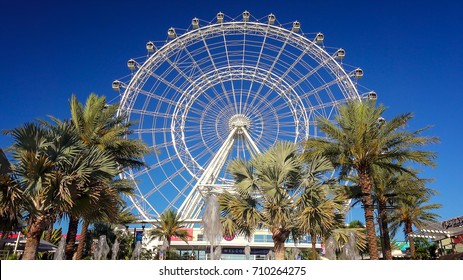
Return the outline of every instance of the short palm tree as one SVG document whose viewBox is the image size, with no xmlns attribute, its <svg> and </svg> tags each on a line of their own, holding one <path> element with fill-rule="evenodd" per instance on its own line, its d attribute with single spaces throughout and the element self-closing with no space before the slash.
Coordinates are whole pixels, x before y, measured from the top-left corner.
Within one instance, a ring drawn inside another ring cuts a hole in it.
<svg viewBox="0 0 463 280">
<path fill-rule="evenodd" d="M 233 234 L 233 230 L 250 238 L 253 232 L 260 227 L 268 228 L 272 235 L 276 259 L 284 259 L 284 243 L 292 233 L 297 232 L 297 226 L 295 220 L 295 207 L 293 194 L 295 194 L 300 182 L 301 160 L 297 153 L 297 147 L 293 144 L 286 142 L 280 142 L 264 153 L 253 157 L 250 161 L 236 160 L 231 162 L 228 168 L 235 180 L 236 193 L 224 192 L 219 197 L 219 202 L 225 221 L 224 230 L 227 235 Z"/>
<path fill-rule="evenodd" d="M 111 185 L 103 188 L 99 188 L 99 190 L 92 190 L 92 193 L 97 196 L 97 201 L 91 201 L 92 205 L 88 205 L 88 209 L 94 209 L 96 204 L 101 206 L 100 210 L 96 211 L 92 210 L 84 212 L 80 212 L 82 219 L 81 233 L 75 255 L 75 260 L 80 260 L 82 257 L 83 251 L 85 247 L 85 243 L 86 237 L 90 224 L 97 222 L 103 222 L 115 225 L 122 224 L 128 224 L 133 222 L 136 220 L 132 213 L 129 212 L 125 207 L 125 202 L 121 195 L 122 193 L 131 194 L 131 187 L 129 191 L 123 190 L 125 187 L 119 187 L 112 184 Z M 85 209 L 85 201 L 79 201 L 81 207 Z M 77 207 L 76 209 L 81 209 Z"/>
<path fill-rule="evenodd" d="M 333 170 L 332 164 L 325 157 L 317 156 L 317 157 L 307 161 L 308 165 L 307 172 L 310 176 L 303 178 L 301 185 L 304 189 L 303 193 L 299 196 L 296 202 L 297 208 L 299 212 L 296 218 L 299 226 L 302 233 L 307 233 L 311 236 L 312 248 L 312 260 L 315 260 L 317 255 L 316 250 L 316 241 L 317 237 L 322 238 L 328 236 L 337 224 L 343 221 L 344 217 L 343 213 L 346 209 L 345 204 L 347 199 L 343 194 L 332 189 L 332 184 L 327 184 L 320 178 L 324 173 Z"/>
<path fill-rule="evenodd" d="M 344 245 L 349 242 L 350 236 L 353 234 L 355 238 L 356 249 L 358 252 L 362 252 L 366 251 L 367 247 L 367 243 L 365 231 L 364 227 L 350 227 L 352 226 L 346 227 L 340 226 L 331 231 L 331 235 L 333 238 L 337 246 L 337 250 L 341 250 Z"/>
<path fill-rule="evenodd" d="M 376 106 L 371 102 L 351 101 L 339 107 L 339 113 L 333 121 L 325 118 L 320 118 L 317 125 L 327 138 L 311 138 L 306 143 L 306 150 L 307 156 L 321 154 L 327 157 L 340 171 L 341 176 L 345 176 L 352 171 L 356 171 L 359 181 L 365 218 L 370 259 L 378 259 L 378 254 L 374 218 L 374 207 L 372 194 L 374 182 L 372 176 L 372 171 L 374 166 L 391 170 L 407 171 L 402 164 L 406 162 L 413 162 L 426 165 L 434 166 L 435 153 L 426 151 L 418 150 L 418 148 L 427 144 L 437 142 L 436 138 L 419 136 L 422 130 L 411 132 L 402 129 L 413 116 L 405 113 L 386 122 L 382 116 L 386 109 L 382 106 Z"/>
<path fill-rule="evenodd" d="M 87 213 L 83 218 L 81 229 L 81 234 L 75 255 L 75 260 L 80 260 L 83 255 L 85 246 L 86 238 L 90 224 L 97 222 L 103 222 L 114 226 L 119 225 L 124 225 L 132 223 L 136 221 L 135 216 L 125 207 L 125 203 L 122 201 L 119 193 L 115 196 L 110 194 L 102 197 L 100 199 L 106 207 L 101 208 L 105 210 L 101 212 L 97 211 L 94 211 L 93 214 Z M 113 202 L 112 206 L 107 205 Z M 114 215 L 110 215 L 111 212 Z M 113 209 L 115 207 L 118 209 Z"/>
<path fill-rule="evenodd" d="M 72 126 L 65 124 L 58 125 L 53 129 L 46 128 L 38 124 L 29 123 L 8 132 L 13 137 L 12 154 L 15 161 L 14 172 L 18 179 L 23 197 L 21 206 L 27 214 L 28 222 L 27 241 L 22 259 L 35 259 L 41 233 L 60 215 L 72 208 L 73 202 L 77 197 L 76 188 L 90 179 L 113 177 L 117 171 L 116 166 L 110 156 L 95 149 L 86 149 L 76 134 Z"/>
<path fill-rule="evenodd" d="M 172 237 L 176 237 L 179 238 L 188 244 L 188 239 L 191 237 L 188 232 L 188 231 L 183 228 L 187 225 L 181 220 L 180 215 L 172 209 L 168 209 L 161 214 L 159 219 L 152 229 L 148 230 L 147 233 L 151 240 L 155 239 L 167 241 L 167 249 L 166 256 L 169 257 L 170 248 Z"/>
<path fill-rule="evenodd" d="M 42 232 L 51 222 L 60 211 L 64 211 L 72 205 L 72 194 L 71 190 L 72 180 L 70 177 L 71 172 L 66 171 L 73 160 L 80 150 L 78 143 L 78 139 L 73 137 L 70 133 L 63 134 L 52 141 L 50 132 L 39 125 L 30 123 L 7 132 L 13 137 L 13 159 L 16 160 L 14 169 L 20 183 L 20 187 L 23 191 L 22 208 L 26 211 L 28 223 L 27 234 L 27 239 L 23 255 L 23 259 L 28 260 L 35 259 L 37 255 L 37 250 Z"/>
<path fill-rule="evenodd" d="M 431 196 L 427 193 L 424 192 L 420 195 L 415 192 L 408 195 L 403 195 L 397 199 L 398 202 L 391 217 L 391 224 L 392 232 L 395 233 L 399 227 L 403 226 L 404 232 L 409 240 L 411 257 L 415 258 L 415 247 L 413 239 L 410 235 L 413 231 L 413 227 L 423 228 L 430 223 L 436 223 L 439 216 L 431 211 L 441 208 L 441 204 L 429 203 Z"/>
<path fill-rule="evenodd" d="M 317 237 L 322 238 L 328 236 L 338 223 L 343 220 L 342 210 L 342 205 L 337 204 L 335 199 L 330 198 L 325 186 L 311 186 L 305 190 L 305 192 L 299 197 L 297 205 L 300 207 L 300 213 L 297 218 L 302 232 L 310 234 L 312 246 L 312 260 L 315 260 L 317 256 L 316 247 L 316 241 Z"/>
</svg>

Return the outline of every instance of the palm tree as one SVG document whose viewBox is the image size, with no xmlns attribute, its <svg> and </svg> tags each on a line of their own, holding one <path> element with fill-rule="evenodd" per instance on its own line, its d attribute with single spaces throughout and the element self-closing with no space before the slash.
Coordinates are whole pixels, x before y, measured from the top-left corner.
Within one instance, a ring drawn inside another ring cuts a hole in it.
<svg viewBox="0 0 463 280">
<path fill-rule="evenodd" d="M 8 235 L 6 233 L 18 229 L 22 218 L 21 209 L 22 193 L 18 181 L 14 178 L 11 164 L 2 149 L 0 147 L 0 220 L 0 232 L 2 232 L 2 238 Z"/>
<path fill-rule="evenodd" d="M 112 186 L 102 189 L 98 199 L 98 204 L 101 205 L 101 211 L 90 211 L 82 214 L 82 219 L 81 234 L 75 255 L 75 260 L 81 260 L 85 244 L 86 236 L 90 224 L 97 222 L 102 222 L 114 225 L 123 225 L 131 223 L 136 220 L 133 214 L 128 211 L 125 207 L 125 203 L 122 198 L 121 193 L 131 193 L 131 187 L 130 192 L 126 192 L 113 185 Z M 93 204 L 89 208 L 94 209 Z"/>
<path fill-rule="evenodd" d="M 409 169 L 409 173 L 403 172 L 391 172 L 384 170 L 378 170 L 374 176 L 375 180 L 374 195 L 378 209 L 379 225 L 381 228 L 381 243 L 384 248 L 383 254 L 387 260 L 392 260 L 392 251 L 390 233 L 388 224 L 390 220 L 390 215 L 396 201 L 401 199 L 402 197 L 413 196 L 434 195 L 436 192 L 430 189 L 426 188 L 426 183 L 432 181 L 429 179 L 418 178 L 416 170 Z"/>
<path fill-rule="evenodd" d="M 104 197 L 100 199 L 109 201 L 103 203 L 108 206 L 107 203 L 113 201 L 113 206 L 118 208 L 113 216 L 108 213 L 114 212 L 113 207 L 101 207 L 106 210 L 102 212 L 93 212 L 93 215 L 88 214 L 83 218 L 81 230 L 81 234 L 75 255 L 75 259 L 78 260 L 82 259 L 84 249 L 86 245 L 86 238 L 90 224 L 97 222 L 102 222 L 107 224 L 111 226 L 129 224 L 135 222 L 136 220 L 135 216 L 125 207 L 125 203 L 121 200 L 119 193 L 117 193 L 117 201 L 114 201 L 115 196 Z M 107 209 L 112 209 L 108 212 Z"/>
<path fill-rule="evenodd" d="M 393 173 L 387 170 L 377 168 L 373 168 L 374 170 L 372 177 L 374 181 L 374 193 L 373 195 L 377 205 L 378 217 L 378 222 L 380 230 L 381 246 L 383 257 L 387 260 L 392 260 L 392 254 L 391 241 L 389 232 L 388 221 L 388 205 L 393 201 L 393 197 L 398 195 L 398 191 L 396 190 L 398 182 L 397 176 Z"/>
<path fill-rule="evenodd" d="M 172 236 L 179 238 L 188 244 L 188 238 L 192 237 L 190 236 L 187 230 L 183 229 L 185 223 L 181 220 L 180 216 L 172 209 L 168 209 L 161 214 L 159 219 L 152 229 L 148 230 L 147 233 L 151 240 L 158 237 L 158 240 L 167 240 L 167 249 L 166 256 L 169 257 L 170 248 Z"/>
<path fill-rule="evenodd" d="M 27 240 L 24 252 L 23 259 L 34 259 L 42 232 L 55 220 L 57 216 L 70 210 L 77 195 L 74 191 L 78 186 L 89 180 L 114 176 L 117 170 L 113 160 L 106 154 L 94 149 L 85 149 L 72 126 L 64 124 L 57 126 L 53 130 L 45 128 L 38 124 L 29 123 L 8 132 L 14 139 L 12 147 L 15 162 L 14 172 L 18 179 L 23 196 L 21 205 L 27 215 L 28 221 Z"/>
<path fill-rule="evenodd" d="M 13 150 L 13 157 L 16 162 L 15 170 L 20 182 L 20 186 L 23 191 L 22 207 L 27 212 L 28 220 L 27 239 L 23 259 L 28 260 L 36 258 L 39 241 L 43 231 L 60 210 L 64 210 L 72 204 L 69 172 L 62 172 L 70 166 L 65 163 L 71 161 L 79 153 L 79 148 L 77 138 L 73 138 L 71 134 L 64 135 L 59 138 L 57 137 L 54 144 L 50 138 L 50 132 L 37 124 L 26 124 L 21 127 L 12 130 L 8 132 L 14 137 Z"/>
<path fill-rule="evenodd" d="M 317 259 L 316 244 L 317 237 L 321 238 L 328 235 L 334 227 L 344 219 L 343 211 L 345 210 L 345 204 L 346 198 L 339 192 L 335 192 L 331 187 L 332 184 L 326 184 L 321 180 L 320 175 L 333 170 L 332 164 L 324 157 L 318 156 L 308 161 L 308 173 L 310 175 L 302 180 L 302 184 L 304 191 L 296 201 L 297 208 L 299 212 L 297 217 L 297 221 L 302 233 L 307 233 L 311 236 L 312 248 L 312 260 Z"/>
<path fill-rule="evenodd" d="M 238 159 L 231 162 L 228 168 L 235 180 L 236 193 L 223 192 L 219 197 L 220 206 L 224 216 L 235 225 L 233 229 L 249 238 L 258 227 L 266 227 L 272 234 L 276 259 L 284 259 L 285 248 L 284 243 L 292 232 L 295 233 L 297 229 L 295 221 L 294 200 L 292 195 L 300 184 L 300 169 L 302 161 L 296 152 L 297 146 L 288 142 L 279 142 L 265 153 L 253 157 L 249 162 Z M 225 232 L 229 231 L 230 226 L 225 226 Z"/>
<path fill-rule="evenodd" d="M 344 245 L 349 242 L 349 239 L 352 233 L 354 234 L 356 243 L 356 249 L 358 252 L 362 252 L 366 251 L 367 247 L 367 243 L 365 231 L 364 227 L 353 227 L 349 225 L 348 227 L 341 226 L 331 231 L 331 235 L 335 241 L 337 245 L 337 250 L 341 250 Z"/>
<path fill-rule="evenodd" d="M 122 169 L 128 167 L 135 168 L 145 166 L 142 157 L 151 151 L 142 140 L 126 138 L 133 132 L 130 128 L 134 123 L 127 121 L 127 114 L 118 114 L 118 104 L 107 105 L 105 96 L 98 96 L 92 92 L 87 99 L 85 106 L 80 103 L 74 95 L 71 97 L 70 106 L 72 123 L 77 129 L 80 137 L 86 146 L 98 146 L 101 150 L 108 151 L 115 159 Z"/>
<path fill-rule="evenodd" d="M 105 182 L 99 181 L 92 184 L 86 184 L 82 189 L 78 190 L 81 195 L 79 197 L 71 210 L 71 221 L 68 231 L 66 246 L 66 259 L 72 259 L 74 252 L 74 243 L 68 241 L 71 240 L 75 240 L 77 233 L 77 227 L 80 219 L 76 219 L 75 217 L 80 217 L 83 219 L 81 231 L 81 235 L 77 249 L 76 259 L 80 259 L 83 248 L 80 243 L 84 243 L 86 235 L 90 222 L 104 221 L 108 222 L 115 221 L 120 214 L 121 207 L 124 203 L 121 193 L 131 193 L 131 187 L 130 191 L 126 191 L 117 186 L 114 181 L 110 178 Z"/>
<path fill-rule="evenodd" d="M 435 153 L 416 149 L 424 145 L 437 142 L 436 138 L 419 136 L 422 130 L 409 132 L 402 129 L 412 117 L 411 113 L 400 115 L 387 122 L 381 117 L 386 109 L 382 106 L 376 107 L 374 103 L 370 102 L 351 101 L 339 107 L 339 113 L 332 122 L 325 118 L 318 119 L 318 127 L 325 134 L 326 138 L 311 138 L 306 143 L 307 155 L 322 154 L 332 161 L 335 167 L 340 168 L 340 176 L 346 176 L 352 170 L 356 171 L 359 181 L 366 225 L 369 253 L 371 259 L 378 259 L 378 255 L 374 219 L 374 207 L 372 193 L 374 183 L 372 172 L 374 166 L 391 170 L 396 170 L 404 172 L 408 171 L 402 164 L 406 162 L 413 162 L 426 165 L 434 166 Z"/>
<path fill-rule="evenodd" d="M 434 194 L 434 191 L 426 188 L 425 185 L 431 179 L 422 179 L 417 177 L 417 171 L 408 168 L 409 172 L 396 172 L 376 167 L 373 167 L 372 177 L 374 181 L 374 185 L 372 195 L 375 204 L 377 208 L 378 225 L 380 230 L 380 243 L 384 258 L 388 260 L 392 260 L 392 250 L 389 226 L 390 216 L 391 212 L 394 207 L 395 201 L 403 195 L 421 195 L 425 193 Z M 356 184 L 346 188 L 349 197 L 355 200 L 354 204 L 361 202 L 361 193 L 357 177 L 352 177 L 348 179 Z"/>
<path fill-rule="evenodd" d="M 100 97 L 92 93 L 87 99 L 84 107 L 78 100 L 74 94 L 71 98 L 70 104 L 71 118 L 71 123 L 76 129 L 79 137 L 83 142 L 86 147 L 96 147 L 100 150 L 110 154 L 118 164 L 119 172 L 128 167 L 135 168 L 143 166 L 142 156 L 150 151 L 148 147 L 140 140 L 126 138 L 131 132 L 130 127 L 132 123 L 126 121 L 127 116 L 123 114 L 118 114 L 118 104 L 107 105 L 105 96 Z M 96 220 L 95 211 L 100 212 L 102 218 L 115 215 L 114 211 L 117 211 L 117 203 L 108 203 L 105 208 L 101 206 L 105 199 L 98 199 L 99 196 L 103 194 L 102 190 L 95 186 L 101 182 L 90 182 L 79 190 L 82 194 L 68 214 L 69 218 L 69 226 L 66 245 L 66 255 L 67 259 L 71 259 L 73 255 L 79 221 L 87 215 L 87 220 Z M 118 200 L 117 196 L 121 194 L 116 194 L 111 191 L 111 184 L 104 186 L 104 192 L 112 192 L 113 200 Z M 124 184 L 127 185 L 123 192 L 128 193 L 127 181 L 123 180 L 117 180 L 120 182 L 113 182 L 112 186 Z M 85 240 L 85 230 L 81 236 L 81 240 Z M 61 123 L 56 118 L 54 123 Z M 84 228 L 88 228 L 88 224 Z"/>
<path fill-rule="evenodd" d="M 388 204 L 389 208 L 394 197 L 398 195 L 397 177 L 396 173 L 389 171 L 389 170 L 373 167 L 372 177 L 374 182 L 372 194 L 373 202 L 377 208 L 377 213 L 378 225 L 380 233 L 380 241 L 383 258 L 388 260 L 392 260 L 392 253 L 388 222 Z M 362 198 L 360 186 L 358 184 L 358 177 L 355 176 L 349 179 L 356 184 L 347 188 L 350 198 L 354 199 L 353 205 L 361 202 Z"/>
<path fill-rule="evenodd" d="M 428 224 L 437 222 L 439 215 L 431 212 L 433 210 L 440 208 L 442 204 L 428 203 L 431 197 L 427 192 L 417 196 L 416 192 L 408 195 L 403 195 L 398 199 L 398 203 L 391 217 L 391 224 L 392 232 L 395 233 L 399 227 L 404 226 L 404 233 L 409 238 L 411 258 L 415 258 L 415 247 L 413 239 L 410 235 L 413 231 L 413 226 L 420 228 L 424 227 Z"/>
<path fill-rule="evenodd" d="M 317 259 L 316 242 L 317 237 L 321 237 L 328 236 L 337 223 L 341 220 L 343 220 L 343 215 L 336 210 L 339 208 L 335 200 L 329 197 L 326 189 L 322 186 L 314 186 L 306 188 L 305 192 L 299 197 L 298 205 L 300 206 L 300 213 L 297 218 L 302 232 L 307 233 L 311 236 L 312 250 L 312 260 Z"/>
</svg>

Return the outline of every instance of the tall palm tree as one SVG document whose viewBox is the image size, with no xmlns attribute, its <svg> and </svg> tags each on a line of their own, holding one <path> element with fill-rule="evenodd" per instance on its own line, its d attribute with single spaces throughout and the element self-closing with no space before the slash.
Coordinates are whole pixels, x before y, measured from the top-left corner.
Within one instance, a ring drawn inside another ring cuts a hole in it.
<svg viewBox="0 0 463 280">
<path fill-rule="evenodd" d="M 252 234 L 258 227 L 268 228 L 272 235 L 276 259 L 284 259 L 285 248 L 284 243 L 289 237 L 291 233 L 295 233 L 297 229 L 295 220 L 294 201 L 293 195 L 299 186 L 301 166 L 302 161 L 296 152 L 297 148 L 294 144 L 287 142 L 279 142 L 264 153 L 254 157 L 248 162 L 239 159 L 231 162 L 228 168 L 235 180 L 236 193 L 223 192 L 219 197 L 219 201 L 222 212 L 227 221 L 233 223 L 235 227 L 225 226 L 225 233 L 231 228 L 236 229 L 238 233 L 244 234 L 248 239 Z"/>
<path fill-rule="evenodd" d="M 438 214 L 431 212 L 432 211 L 441 208 L 441 204 L 429 203 L 431 197 L 427 192 L 417 196 L 416 192 L 408 195 L 403 195 L 398 199 L 398 203 L 394 210 L 393 214 L 391 216 L 391 224 L 392 232 L 395 233 L 399 227 L 403 226 L 404 232 L 409 240 L 411 257 L 415 258 L 415 247 L 413 239 L 410 235 L 413 231 L 413 226 L 420 228 L 424 227 L 428 224 L 437 222 Z"/>
<path fill-rule="evenodd" d="M 374 218 L 374 207 L 372 194 L 373 186 L 372 170 L 374 166 L 391 170 L 398 170 L 407 172 L 402 163 L 411 162 L 427 165 L 434 166 L 435 153 L 426 151 L 418 150 L 418 148 L 427 144 L 437 142 L 436 138 L 420 136 L 421 130 L 410 132 L 402 129 L 412 117 L 411 113 L 400 115 L 387 122 L 381 117 L 386 109 L 382 106 L 376 106 L 371 102 L 351 101 L 339 107 L 339 113 L 335 118 L 333 122 L 325 118 L 320 118 L 317 125 L 327 138 L 311 138 L 306 143 L 307 155 L 322 154 L 332 161 L 335 167 L 339 167 L 341 176 L 346 176 L 350 171 L 355 170 L 359 179 L 359 184 L 361 191 L 367 234 L 369 253 L 371 259 L 378 259 L 378 252 L 376 238 Z"/>
<path fill-rule="evenodd" d="M 161 214 L 159 219 L 152 229 L 148 230 L 147 233 L 151 240 L 158 238 L 158 240 L 163 240 L 163 239 L 167 241 L 167 249 L 166 256 L 169 257 L 170 248 L 172 237 L 176 237 L 179 238 L 188 244 L 188 238 L 192 237 L 190 236 L 187 230 L 183 229 L 186 225 L 181 219 L 180 215 L 173 210 L 172 209 L 168 209 Z"/>
<path fill-rule="evenodd" d="M 374 183 L 372 195 L 374 203 L 377 209 L 378 225 L 380 229 L 380 242 L 384 258 L 388 260 L 392 260 L 392 250 L 389 225 L 390 215 L 398 198 L 403 197 L 401 196 L 415 195 L 419 196 L 425 194 L 433 195 L 434 191 L 427 188 L 425 186 L 427 182 L 432 181 L 429 179 L 418 178 L 417 171 L 409 168 L 407 172 L 398 172 L 380 168 L 374 166 L 372 176 Z M 360 188 L 358 185 L 358 178 L 354 176 L 349 179 L 356 184 L 346 188 L 349 197 L 354 199 L 354 204 L 361 202 L 361 193 Z"/>
<path fill-rule="evenodd" d="M 141 140 L 127 138 L 133 131 L 129 128 L 135 123 L 127 121 L 127 114 L 118 114 L 119 103 L 108 105 L 104 96 L 98 96 L 92 92 L 87 99 L 85 106 L 78 101 L 76 96 L 72 95 L 70 103 L 71 117 L 72 124 L 77 128 L 80 137 L 87 146 L 98 146 L 101 150 L 108 151 L 115 159 L 121 168 L 132 167 L 130 168 L 144 167 L 142 156 L 150 152 L 150 148 Z"/>
<path fill-rule="evenodd" d="M 384 258 L 388 260 L 392 260 L 392 254 L 391 243 L 388 224 L 388 204 L 390 206 L 394 196 L 398 195 L 397 177 L 396 172 L 392 172 L 388 170 L 375 167 L 373 167 L 372 176 L 374 183 L 372 192 L 373 202 L 377 209 L 378 226 L 380 232 L 381 248 Z M 355 199 L 353 205 L 362 202 L 362 194 L 360 186 L 358 184 L 358 177 L 354 176 L 349 179 L 354 183 L 354 185 L 346 188 L 351 199 Z"/>
<path fill-rule="evenodd" d="M 397 176 L 393 173 L 387 170 L 377 168 L 373 168 L 374 170 L 372 177 L 374 181 L 374 193 L 373 195 L 377 205 L 378 217 L 378 222 L 380 230 L 381 246 L 383 257 L 387 260 L 392 260 L 392 254 L 391 241 L 389 232 L 388 221 L 388 205 L 392 200 L 394 196 L 398 195 L 398 191 L 396 190 L 398 182 L 397 181 Z"/>
<path fill-rule="evenodd" d="M 426 184 L 432 180 L 428 179 L 418 178 L 416 170 L 409 169 L 409 172 L 390 172 L 386 170 L 377 170 L 374 175 L 375 181 L 374 192 L 374 196 L 377 203 L 379 221 L 379 225 L 381 228 L 381 234 L 383 250 L 383 254 L 387 260 L 392 260 L 392 250 L 389 226 L 390 216 L 394 208 L 394 203 L 403 197 L 412 196 L 417 196 L 432 195 L 436 193 L 433 190 L 426 188 Z"/>
<path fill-rule="evenodd" d="M 70 101 L 71 123 L 76 129 L 79 137 L 83 142 L 86 147 L 96 147 L 100 150 L 110 154 L 118 164 L 119 172 L 128 167 L 135 168 L 143 166 L 142 156 L 149 152 L 149 148 L 140 140 L 127 138 L 131 133 L 130 127 L 133 123 L 127 121 L 127 116 L 123 114 L 118 114 L 118 104 L 107 105 L 105 96 L 100 97 L 92 93 L 86 100 L 85 106 L 78 101 L 75 95 L 72 96 Z M 100 182 L 90 182 L 80 190 L 82 194 L 68 214 L 69 218 L 69 226 L 66 244 L 66 255 L 67 259 L 71 259 L 74 252 L 77 231 L 80 220 L 88 215 L 87 220 L 95 220 L 95 211 L 106 212 L 102 217 L 114 216 L 114 210 L 118 209 L 116 203 L 110 203 L 103 209 L 102 204 L 105 200 L 94 199 L 102 194 L 102 190 L 95 187 Z M 110 188 L 111 184 L 105 187 L 104 191 L 111 192 Z M 83 237 L 81 233 L 81 239 L 85 240 L 85 230 Z M 117 195 L 113 199 L 117 199 L 118 194 L 113 193 L 110 195 Z M 55 119 L 56 124 L 61 122 Z M 123 180 L 119 180 L 119 186 Z"/>
</svg>

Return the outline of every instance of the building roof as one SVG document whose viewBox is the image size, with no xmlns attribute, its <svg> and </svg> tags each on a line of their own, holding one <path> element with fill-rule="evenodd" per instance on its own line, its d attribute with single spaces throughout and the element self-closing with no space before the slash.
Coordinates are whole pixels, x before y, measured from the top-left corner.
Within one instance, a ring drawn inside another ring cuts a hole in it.
<svg viewBox="0 0 463 280">
<path fill-rule="evenodd" d="M 453 218 L 442 222 L 428 223 L 423 226 L 410 234 L 408 235 L 414 238 L 424 238 L 431 239 L 434 241 L 438 241 L 443 239 L 452 237 L 457 236 L 463 233 L 463 216 Z"/>
</svg>

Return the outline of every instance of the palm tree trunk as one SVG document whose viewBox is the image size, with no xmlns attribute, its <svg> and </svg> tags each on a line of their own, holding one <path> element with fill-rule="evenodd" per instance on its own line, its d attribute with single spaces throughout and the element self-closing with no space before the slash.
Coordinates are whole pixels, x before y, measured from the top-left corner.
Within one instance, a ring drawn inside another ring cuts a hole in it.
<svg viewBox="0 0 463 280">
<path fill-rule="evenodd" d="M 75 258 L 76 260 L 80 260 L 82 258 L 83 250 L 85 246 L 86 236 L 88 229 L 89 224 L 88 220 L 84 219 L 83 222 L 80 236 Z"/>
<path fill-rule="evenodd" d="M 275 259 L 276 260 L 284 260 L 285 258 L 285 249 L 284 242 L 276 241 L 274 240 Z"/>
<path fill-rule="evenodd" d="M 278 260 L 285 260 L 285 242 L 288 237 L 289 237 L 290 231 L 289 231 L 285 229 L 275 228 L 271 230 L 272 234 L 272 238 L 274 243 L 275 259 Z"/>
<path fill-rule="evenodd" d="M 366 170 L 359 173 L 359 181 L 362 193 L 362 201 L 364 208 L 364 213 L 366 226 L 367 236 L 368 249 L 371 260 L 379 260 L 378 252 L 375 227 L 374 218 L 374 206 L 371 191 L 373 184 L 370 176 Z"/>
<path fill-rule="evenodd" d="M 32 218 L 29 224 L 29 228 L 26 237 L 26 243 L 22 259 L 25 260 L 35 260 L 37 256 L 37 252 L 42 234 L 46 227 L 46 223 L 45 218 L 41 217 L 36 218 Z"/>
<path fill-rule="evenodd" d="M 168 243 L 168 246 L 167 246 L 165 254 L 166 254 L 165 256 L 165 260 L 169 259 L 170 255 L 169 257 L 170 251 L 171 238 L 170 236 L 167 238 L 166 239 Z"/>
<path fill-rule="evenodd" d="M 386 204 L 383 200 L 378 200 L 378 208 L 380 219 L 380 226 L 382 230 L 381 231 L 382 236 L 381 236 L 383 248 L 382 247 L 383 257 L 384 258 L 388 260 L 392 260 L 392 253 L 391 244 L 387 220 L 387 215 Z"/>
<path fill-rule="evenodd" d="M 410 245 L 410 251 L 412 260 L 415 256 L 415 247 L 413 239 L 414 238 L 409 235 L 413 232 L 412 228 L 412 224 L 408 222 L 406 222 L 405 225 L 406 229 L 406 233 L 408 237 Z"/>
<path fill-rule="evenodd" d="M 65 254 L 67 260 L 72 260 L 73 255 L 75 250 L 74 251 L 75 246 L 77 231 L 78 231 L 79 217 L 76 217 L 72 215 L 70 215 L 69 226 L 66 238 Z"/>
<path fill-rule="evenodd" d="M 312 251 L 312 260 L 317 260 L 316 242 L 316 237 L 315 235 L 311 235 L 311 239 Z"/>
<path fill-rule="evenodd" d="M 53 226 L 56 220 L 56 218 L 52 218 L 54 219 L 50 222 L 50 224 L 47 229 L 45 237 L 45 241 L 48 241 L 48 243 L 51 239 L 53 231 Z"/>
</svg>

